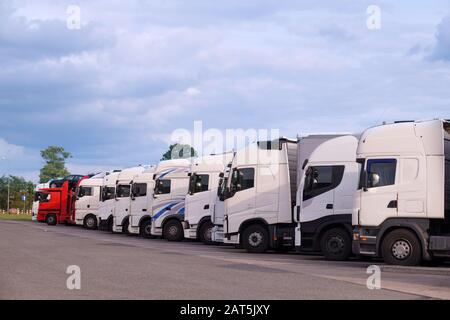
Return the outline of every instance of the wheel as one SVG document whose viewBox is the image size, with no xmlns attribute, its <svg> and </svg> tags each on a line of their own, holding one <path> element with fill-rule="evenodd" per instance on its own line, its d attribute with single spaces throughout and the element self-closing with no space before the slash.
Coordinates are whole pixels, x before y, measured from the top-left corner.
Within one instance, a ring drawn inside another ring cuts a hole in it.
<svg viewBox="0 0 450 320">
<path fill-rule="evenodd" d="M 152 238 L 151 231 L 151 220 L 146 220 L 148 221 L 143 222 L 141 226 L 140 227 L 140 233 L 142 237 L 147 238 Z"/>
<path fill-rule="evenodd" d="M 165 224 L 163 228 L 163 237 L 169 241 L 179 241 L 183 240 L 184 236 L 183 228 L 181 224 L 178 220 L 171 220 L 166 223 Z"/>
<path fill-rule="evenodd" d="M 322 236 L 320 240 L 320 245 L 321 251 L 324 256 L 327 260 L 343 261 L 348 259 L 351 253 L 351 238 L 347 231 L 341 228 L 332 228 L 334 229 L 327 230 Z"/>
<path fill-rule="evenodd" d="M 198 232 L 198 236 L 199 240 L 205 244 L 209 245 L 213 244 L 212 237 L 212 230 L 214 226 L 211 221 L 207 221 L 202 224 Z"/>
<path fill-rule="evenodd" d="M 129 225 L 129 219 L 127 219 L 123 222 L 122 227 L 122 233 L 128 235 L 130 234 L 128 229 Z"/>
<path fill-rule="evenodd" d="M 243 235 L 242 242 L 243 246 L 248 252 L 253 253 L 262 253 L 267 251 L 269 244 L 269 234 L 266 228 L 260 225 L 251 225 L 244 230 Z"/>
<path fill-rule="evenodd" d="M 114 218 L 110 217 L 107 222 L 107 231 L 112 232 L 113 232 L 113 219 Z"/>
<path fill-rule="evenodd" d="M 389 264 L 407 266 L 414 266 L 419 265 L 422 259 L 422 251 L 420 242 L 415 235 L 415 234 L 408 230 L 403 229 L 399 229 L 391 232 L 385 237 L 381 245 L 382 256 L 385 262 Z"/>
<path fill-rule="evenodd" d="M 96 217 L 92 215 L 89 215 L 85 217 L 83 224 L 86 229 L 91 230 L 95 230 L 97 227 L 97 219 Z"/>
<path fill-rule="evenodd" d="M 55 214 L 48 214 L 46 218 L 46 223 L 49 225 L 56 225 L 57 223 L 57 219 Z"/>
</svg>

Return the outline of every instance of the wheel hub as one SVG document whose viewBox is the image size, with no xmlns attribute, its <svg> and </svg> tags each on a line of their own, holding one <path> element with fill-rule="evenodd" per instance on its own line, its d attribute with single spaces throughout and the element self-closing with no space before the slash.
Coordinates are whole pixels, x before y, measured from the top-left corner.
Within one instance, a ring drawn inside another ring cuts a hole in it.
<svg viewBox="0 0 450 320">
<path fill-rule="evenodd" d="M 392 253 L 394 257 L 400 260 L 406 259 L 410 254 L 411 252 L 411 247 L 410 243 L 404 240 L 399 240 L 395 242 L 392 247 Z"/>
<path fill-rule="evenodd" d="M 176 236 L 178 232 L 178 228 L 175 226 L 171 226 L 168 231 L 171 236 Z"/>
<path fill-rule="evenodd" d="M 337 235 L 330 237 L 328 241 L 328 248 L 329 252 L 335 253 L 339 253 L 342 252 L 345 246 L 345 242 L 343 238 L 340 236 Z"/>
<path fill-rule="evenodd" d="M 205 231 L 204 236 L 205 240 L 210 241 L 211 241 L 212 237 L 212 228 L 209 228 Z"/>
<path fill-rule="evenodd" d="M 89 227 L 93 227 L 94 225 L 94 219 L 92 218 L 88 218 L 86 222 L 87 226 Z"/>
<path fill-rule="evenodd" d="M 255 247 L 259 246 L 262 242 L 263 237 L 262 236 L 259 232 L 254 232 L 249 235 L 249 244 L 254 247 Z"/>
<path fill-rule="evenodd" d="M 151 226 L 149 225 L 147 225 L 144 229 L 145 234 L 150 235 L 151 231 Z"/>
</svg>

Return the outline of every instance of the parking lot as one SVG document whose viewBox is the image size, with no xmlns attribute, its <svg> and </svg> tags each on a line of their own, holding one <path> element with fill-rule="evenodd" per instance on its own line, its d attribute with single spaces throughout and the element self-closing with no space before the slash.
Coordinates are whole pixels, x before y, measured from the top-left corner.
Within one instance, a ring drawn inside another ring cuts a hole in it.
<svg viewBox="0 0 450 320">
<path fill-rule="evenodd" d="M 0 299 L 7 299 L 431 299 L 450 299 L 450 267 L 446 265 L 431 267 L 407 268 L 386 266 L 379 261 L 360 261 L 330 262 L 317 255 L 283 254 L 274 253 L 262 254 L 248 254 L 244 250 L 225 246 L 206 246 L 200 243 L 188 241 L 174 243 L 159 239 L 148 239 L 96 231 L 89 231 L 79 227 L 58 225 L 53 227 L 38 223 L 23 221 L 0 221 Z M 65 271 L 72 265 L 79 266 L 81 273 L 81 288 L 73 290 L 67 288 L 66 281 L 69 276 Z M 381 270 L 381 289 L 369 289 L 366 283 L 369 276 L 366 268 L 371 265 L 378 265 Z"/>
</svg>

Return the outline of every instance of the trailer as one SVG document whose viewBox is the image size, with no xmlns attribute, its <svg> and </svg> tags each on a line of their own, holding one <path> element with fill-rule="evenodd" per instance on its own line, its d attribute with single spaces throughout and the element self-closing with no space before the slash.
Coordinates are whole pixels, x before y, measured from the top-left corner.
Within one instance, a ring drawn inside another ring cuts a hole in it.
<svg viewBox="0 0 450 320">
<path fill-rule="evenodd" d="M 213 212 L 215 207 L 220 177 L 226 166 L 232 159 L 234 153 L 224 153 L 224 154 L 205 156 L 194 160 L 191 166 L 189 174 L 189 189 L 185 201 L 185 209 L 183 225 L 184 229 L 184 238 L 197 239 L 206 244 L 212 244 L 212 229 L 214 226 L 212 219 Z"/>
<path fill-rule="evenodd" d="M 428 121 L 417 121 L 399 122 L 373 127 L 366 130 L 358 141 L 357 160 L 362 166 L 361 182 L 354 198 L 353 222 L 354 227 L 353 240 L 353 250 L 356 255 L 382 257 L 386 263 L 398 265 L 418 265 L 423 260 L 430 260 L 450 257 L 450 120 L 430 120 Z"/>
</svg>

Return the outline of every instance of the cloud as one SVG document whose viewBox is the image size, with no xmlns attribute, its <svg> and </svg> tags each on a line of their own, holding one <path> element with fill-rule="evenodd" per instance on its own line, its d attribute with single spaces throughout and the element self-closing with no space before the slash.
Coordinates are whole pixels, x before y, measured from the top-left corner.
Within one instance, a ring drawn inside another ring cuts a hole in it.
<svg viewBox="0 0 450 320">
<path fill-rule="evenodd" d="M 436 43 L 430 56 L 431 60 L 450 61 L 450 16 L 446 16 L 439 24 L 435 35 Z"/>
</svg>

